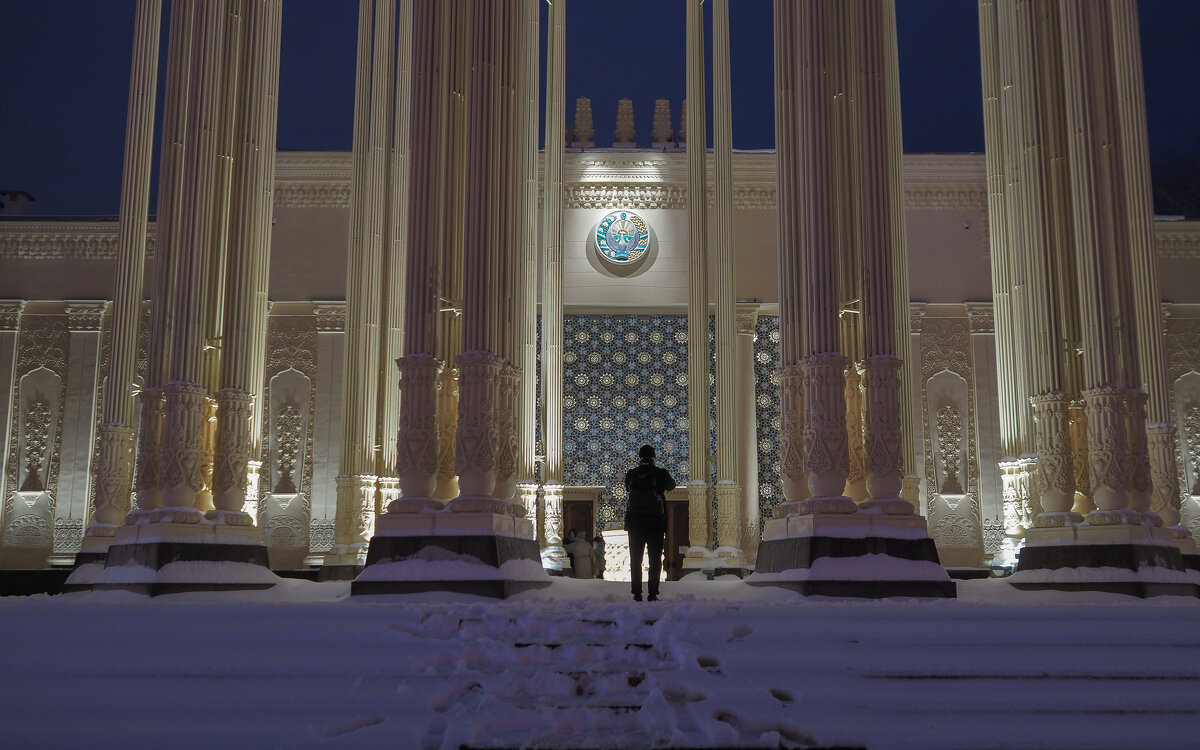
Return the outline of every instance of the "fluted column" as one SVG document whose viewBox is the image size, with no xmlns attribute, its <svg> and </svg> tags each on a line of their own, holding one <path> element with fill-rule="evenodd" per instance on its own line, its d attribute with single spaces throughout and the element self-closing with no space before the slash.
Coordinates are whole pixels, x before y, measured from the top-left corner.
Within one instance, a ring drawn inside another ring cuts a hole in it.
<svg viewBox="0 0 1200 750">
<path fill-rule="evenodd" d="M 263 372 L 256 353 L 266 348 L 267 294 L 265 268 L 269 266 L 278 101 L 279 53 L 282 19 L 282 0 L 246 0 L 244 34 L 236 119 L 228 275 L 226 282 L 225 318 L 221 374 L 222 390 L 218 393 L 217 434 L 213 482 L 215 518 L 234 525 L 251 525 L 254 519 L 245 512 L 247 493 L 249 463 L 259 460 L 258 439 L 253 432 L 253 411 L 261 406 Z"/>
<path fill-rule="evenodd" d="M 397 466 L 401 449 L 399 442 L 401 399 L 400 373 L 396 365 L 404 353 L 405 308 L 409 230 L 412 41 L 413 37 L 413 0 L 395 0 L 399 32 L 395 41 L 394 106 L 392 113 L 390 156 L 387 165 L 387 221 L 381 253 L 381 298 L 382 316 L 380 334 L 377 440 L 380 446 L 375 467 L 382 508 L 401 497 L 401 485 Z M 430 410 L 436 406 L 435 399 L 425 395 Z M 436 455 L 436 436 L 433 449 Z"/>
<path fill-rule="evenodd" d="M 136 432 L 132 424 L 132 392 L 136 370 L 138 327 L 141 311 L 152 152 L 162 0 L 139 0 L 135 8 L 134 35 L 128 101 L 120 212 L 118 224 L 114 293 L 110 319 L 111 337 L 109 372 L 105 390 L 94 481 L 95 505 L 81 550 L 88 552 L 103 549 L 129 510 Z"/>
<path fill-rule="evenodd" d="M 385 188 L 384 179 L 387 170 L 391 103 L 391 77 L 394 0 L 360 0 L 353 142 L 353 164 L 348 259 L 342 443 L 337 490 L 337 512 L 334 547 L 324 560 L 327 565 L 360 563 L 372 534 L 376 494 L 375 456 L 381 309 L 381 258 Z"/>
<path fill-rule="evenodd" d="M 714 235 L 713 250 L 716 287 L 715 333 L 716 367 L 717 451 L 717 541 L 719 547 L 740 549 L 743 533 L 739 457 L 738 389 L 737 332 L 735 316 L 735 273 L 733 241 L 732 129 L 731 114 L 729 27 L 729 0 L 715 0 L 713 9 L 714 181 Z"/>
<path fill-rule="evenodd" d="M 518 343 L 521 374 L 519 396 L 520 413 L 517 423 L 520 451 L 518 476 L 523 485 L 522 494 L 525 499 L 533 492 L 535 513 L 530 517 L 536 519 L 536 486 L 531 491 L 529 484 L 536 484 L 537 422 L 537 311 L 538 289 L 537 279 L 539 219 L 538 133 L 539 105 L 539 45 L 532 40 L 539 40 L 539 0 L 525 0 L 523 6 L 523 20 L 525 39 L 529 41 L 522 49 L 525 95 L 519 130 L 523 137 L 521 163 L 523 173 L 521 247 L 516 290 L 519 296 L 521 339 Z"/>
<path fill-rule="evenodd" d="M 1174 459 L 1178 444 L 1175 427 L 1171 422 L 1169 394 L 1164 364 L 1163 334 L 1157 260 L 1153 234 L 1153 200 L 1149 160 L 1144 83 L 1137 6 L 1133 0 L 1111 0 L 1117 105 L 1127 206 L 1132 276 L 1129 283 L 1133 294 L 1134 338 L 1140 380 L 1137 384 L 1147 393 L 1146 414 L 1148 425 L 1148 458 L 1152 480 L 1150 510 L 1158 513 L 1169 526 L 1178 523 L 1180 510 L 1179 473 Z"/>
<path fill-rule="evenodd" d="M 542 400 L 545 461 L 543 468 L 544 495 L 543 512 L 544 546 L 560 549 L 562 544 L 563 408 L 563 309 L 562 301 L 564 232 L 563 225 L 563 154 L 565 146 L 565 0 L 552 0 L 549 9 L 547 40 L 546 105 L 544 134 L 542 321 Z"/>
<path fill-rule="evenodd" d="M 888 193 L 890 201 L 893 293 L 893 310 L 892 317 L 894 352 L 901 361 L 900 386 L 901 467 L 904 484 L 901 496 L 916 507 L 919 503 L 919 477 L 916 473 L 916 422 L 914 414 L 915 402 L 914 377 L 919 375 L 912 354 L 909 307 L 910 297 L 903 163 L 903 143 L 899 75 L 898 46 L 894 0 L 888 0 L 885 6 L 884 23 L 884 61 L 886 72 L 886 94 L 888 157 Z"/>
<path fill-rule="evenodd" d="M 450 507 L 477 510 L 477 503 L 461 502 L 493 497 L 498 503 L 488 507 L 525 511 L 519 503 L 512 503 L 508 461 L 514 445 L 511 399 L 515 389 L 505 356 L 513 347 L 505 318 L 513 275 L 511 266 L 518 257 L 519 221 L 514 197 L 521 194 L 519 115 L 523 105 L 524 73 L 519 61 L 523 39 L 521 0 L 474 0 L 470 3 L 467 103 L 466 187 L 473 200 L 467 201 L 463 263 L 464 292 L 462 344 L 463 354 L 459 356 L 460 384 L 459 417 L 455 448 L 460 494 Z"/>
<path fill-rule="evenodd" d="M 208 424 L 207 389 L 203 384 L 206 348 L 217 344 L 207 340 L 216 226 L 215 215 L 221 171 L 218 157 L 221 145 L 223 105 L 225 8 L 220 4 L 198 3 L 193 27 L 192 60 L 188 89 L 184 175 L 177 246 L 178 263 L 176 284 L 172 294 L 173 330 L 163 417 L 161 462 L 164 509 L 172 509 L 150 520 L 197 522 L 201 514 L 192 507 L 206 505 L 208 486 L 205 474 L 205 432 Z"/>
<path fill-rule="evenodd" d="M 179 0 L 172 4 L 168 46 L 167 79 L 162 130 L 162 142 L 156 224 L 156 250 L 150 309 L 145 386 L 139 395 L 140 415 L 135 483 L 137 508 L 129 521 L 162 506 L 162 446 L 163 388 L 167 382 L 173 323 L 171 307 L 176 280 L 185 152 L 187 132 L 188 80 L 191 67 L 192 31 L 195 13 L 195 0 Z"/>
<path fill-rule="evenodd" d="M 688 315 L 688 368 L 689 534 L 690 546 L 707 550 L 711 548 L 712 533 L 709 520 L 711 503 L 708 488 L 709 423 L 708 410 L 709 399 L 708 294 L 706 175 L 705 71 L 704 51 L 705 43 L 702 0 L 686 0 L 687 99 L 689 103 L 686 115 L 688 180 L 689 272 Z"/>
<path fill-rule="evenodd" d="M 1014 352 L 1017 338 L 1013 313 L 1010 274 L 1011 255 L 1014 251 L 1010 240 L 1006 195 L 1007 183 L 1003 109 L 1001 99 L 1001 75 L 997 25 L 996 0 L 979 0 L 979 17 L 985 146 L 988 200 L 988 221 L 991 279 L 996 341 L 997 395 L 999 407 L 999 439 L 1002 458 L 1014 459 L 1025 452 L 1019 415 L 1023 410 L 1019 400 Z M 1005 504 L 1015 516 L 1015 509 L 1010 502 Z M 1009 477 L 1012 473 L 1005 471 L 1002 476 Z"/>
<path fill-rule="evenodd" d="M 739 513 L 739 521 L 741 525 L 741 540 L 739 546 L 743 552 L 745 561 L 751 565 L 755 559 L 761 537 L 758 480 L 758 440 L 756 410 L 755 341 L 757 316 L 759 307 L 758 303 L 738 303 L 736 307 L 737 338 L 736 357 L 736 382 L 738 425 L 739 471 L 738 483 L 742 490 Z"/>
<path fill-rule="evenodd" d="M 1066 122 L 1068 126 L 1075 237 L 1075 251 L 1082 329 L 1084 397 L 1087 402 L 1089 457 L 1093 495 L 1098 510 L 1089 515 L 1091 523 L 1113 523 L 1129 505 L 1128 436 L 1124 385 L 1120 382 L 1115 314 L 1117 307 L 1112 249 L 1120 239 L 1114 226 L 1115 193 L 1119 190 L 1119 180 L 1108 168 L 1110 142 L 1117 135 L 1107 105 L 1113 94 L 1111 32 L 1107 9 L 1094 3 L 1066 0 L 1061 4 L 1062 64 L 1065 72 Z"/>
<path fill-rule="evenodd" d="M 404 306 L 404 356 L 397 360 L 400 393 L 396 472 L 400 478 L 401 504 L 425 501 L 435 495 L 439 461 L 439 435 L 453 426 L 445 423 L 445 414 L 454 406 L 441 403 L 454 389 L 452 375 L 449 385 L 444 380 L 443 363 L 436 357 L 439 308 L 436 270 L 439 260 L 438 232 L 444 185 L 443 173 L 438 168 L 445 138 L 447 111 L 439 62 L 448 29 L 444 13 L 433 0 L 416 0 L 412 12 L 412 48 L 410 149 L 411 157 L 408 212 Z M 400 510 L 393 502 L 389 510 Z"/>
</svg>

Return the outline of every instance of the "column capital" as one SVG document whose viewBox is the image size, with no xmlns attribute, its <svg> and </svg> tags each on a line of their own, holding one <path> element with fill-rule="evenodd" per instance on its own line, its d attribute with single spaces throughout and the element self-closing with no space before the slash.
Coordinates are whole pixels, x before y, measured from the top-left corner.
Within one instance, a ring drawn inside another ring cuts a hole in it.
<svg viewBox="0 0 1200 750">
<path fill-rule="evenodd" d="M 755 332 L 756 323 L 761 304 L 756 302 L 740 302 L 735 304 L 736 323 L 736 327 L 738 335 L 753 335 Z"/>
<path fill-rule="evenodd" d="M 313 313 L 317 320 L 316 325 L 318 332 L 342 332 L 345 328 L 346 302 L 342 301 L 322 301 L 312 303 Z"/>
<path fill-rule="evenodd" d="M 24 309 L 27 304 L 25 300 L 13 299 L 11 300 L 0 300 L 0 331 L 14 331 L 18 330 L 21 316 Z"/>
<path fill-rule="evenodd" d="M 971 334 L 984 334 L 995 333 L 994 308 L 992 302 L 965 302 L 964 306 L 968 316 Z"/>
<path fill-rule="evenodd" d="M 68 300 L 65 310 L 68 317 L 68 328 L 72 331 L 98 331 L 102 329 L 104 316 L 110 304 L 108 300 Z"/>
</svg>

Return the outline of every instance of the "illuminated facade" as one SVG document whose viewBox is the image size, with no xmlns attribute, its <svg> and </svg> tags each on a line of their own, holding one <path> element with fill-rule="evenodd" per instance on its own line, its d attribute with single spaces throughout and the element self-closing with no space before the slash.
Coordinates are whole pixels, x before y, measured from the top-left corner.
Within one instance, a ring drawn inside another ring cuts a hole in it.
<svg viewBox="0 0 1200 750">
<path fill-rule="evenodd" d="M 211 559 L 245 566 L 228 585 L 262 585 L 262 570 L 321 566 L 329 576 L 355 577 L 372 549 L 363 592 L 410 580 L 404 566 L 452 536 L 493 540 L 462 554 L 494 557 L 483 579 L 540 585 L 540 565 L 562 564 L 562 533 L 581 517 L 596 531 L 621 519 L 621 478 L 641 443 L 653 442 L 681 487 L 671 499 L 675 574 L 708 567 L 748 573 L 764 544 L 827 536 L 932 539 L 945 567 L 985 567 L 1027 540 L 1080 545 L 1101 526 L 1105 542 L 1172 544 L 1191 556 L 1200 526 L 1200 299 L 1200 225 L 1151 220 L 1133 2 L 1099 3 L 1094 33 L 1035 42 L 1015 3 L 981 1 L 988 155 L 900 155 L 894 24 L 888 3 L 869 3 L 853 14 L 834 2 L 777 7 L 777 43 L 776 76 L 784 100 L 775 153 L 734 153 L 730 147 L 726 2 L 714 6 L 714 149 L 565 150 L 561 1 L 550 8 L 546 110 L 539 113 L 536 52 L 537 3 L 512 0 L 482 4 L 389 0 L 362 3 L 353 153 L 274 152 L 274 95 L 281 2 L 245 2 L 240 66 L 227 66 L 230 17 L 203 5 L 172 18 L 163 139 L 183 146 L 163 152 L 158 219 L 144 223 L 155 101 L 131 96 L 121 220 L 0 222 L 0 422 L 4 429 L 0 567 L 28 568 L 80 559 L 101 582 L 112 545 L 143 551 L 206 544 Z M 1028 71 L 1017 51 L 1036 44 L 1062 45 L 1106 74 L 1065 83 L 1066 70 Z M 1089 143 L 1064 137 L 1081 121 L 1097 139 L 1119 140 L 1124 158 L 1099 176 L 1061 172 L 1056 163 L 1093 164 Z M 160 3 L 141 0 L 132 75 L 153 76 Z M 702 28 L 689 1 L 689 101 L 704 101 Z M 1133 104 L 1098 115 L 1093 98 L 1113 90 Z M 873 83 L 839 75 L 861 59 L 879 67 Z M 679 130 L 704 133 L 704 107 L 690 107 Z M 1117 441 L 1106 465 L 1087 425 Z M 839 72 L 820 85 L 804 76 L 813 61 Z M 1046 105 L 1047 91 L 1083 92 L 1060 107 Z M 536 121 L 554 122 L 539 156 Z M 1013 153 L 1020 142 L 1039 142 L 1042 151 Z M 456 90 L 514 95 L 453 97 Z M 841 92 L 859 105 L 835 107 Z"/>
</svg>

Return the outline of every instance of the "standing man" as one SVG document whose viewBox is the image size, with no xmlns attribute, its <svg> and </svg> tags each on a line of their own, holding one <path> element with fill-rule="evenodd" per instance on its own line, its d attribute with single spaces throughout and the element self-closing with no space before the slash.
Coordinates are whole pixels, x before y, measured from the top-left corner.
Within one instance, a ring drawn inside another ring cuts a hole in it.
<svg viewBox="0 0 1200 750">
<path fill-rule="evenodd" d="M 655 465 L 655 448 L 650 445 L 643 445 L 639 451 L 639 464 L 626 473 L 625 482 L 628 498 L 625 520 L 625 528 L 628 534 L 631 566 L 631 585 L 634 601 L 642 601 L 641 567 L 644 554 L 649 551 L 648 601 L 657 601 L 662 564 L 662 557 L 667 519 L 665 501 L 665 493 L 675 488 L 676 484 L 668 471 Z"/>
</svg>

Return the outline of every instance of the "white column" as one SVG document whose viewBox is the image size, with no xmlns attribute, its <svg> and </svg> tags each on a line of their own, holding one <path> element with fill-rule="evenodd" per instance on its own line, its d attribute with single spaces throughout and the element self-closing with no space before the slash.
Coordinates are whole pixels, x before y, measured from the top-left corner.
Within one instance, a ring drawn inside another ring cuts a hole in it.
<svg viewBox="0 0 1200 750">
<path fill-rule="evenodd" d="M 756 410 L 755 341 L 757 316 L 759 307 L 758 303 L 738 303 L 736 309 L 737 337 L 736 360 L 736 382 L 738 425 L 739 471 L 739 484 L 742 490 L 741 503 L 738 514 L 741 538 L 739 546 L 743 552 L 745 562 L 752 565 L 756 558 L 758 545 L 761 540 L 758 481 L 758 442 Z"/>
<path fill-rule="evenodd" d="M 436 273 L 439 249 L 437 238 L 446 180 L 439 161 L 447 140 L 448 113 L 444 81 L 438 74 L 450 28 L 449 16 L 431 0 L 417 0 L 412 13 L 413 27 L 410 120 L 411 167 L 407 226 L 410 232 L 406 250 L 404 334 L 404 356 L 397 362 L 400 372 L 400 417 L 396 467 L 403 498 L 388 505 L 390 511 L 398 512 L 404 504 L 431 504 L 437 484 L 439 449 L 439 430 L 445 427 L 442 387 L 443 363 L 436 357 L 439 302 Z"/>
<path fill-rule="evenodd" d="M 539 45 L 539 26 L 540 0 L 523 0 L 523 21 L 526 43 L 522 50 L 522 65 L 524 72 L 525 99 L 518 131 L 523 134 L 521 165 L 523 173 L 521 245 L 515 293 L 519 295 L 521 334 L 517 364 L 521 371 L 518 429 L 520 452 L 518 476 L 522 484 L 522 495 L 526 500 L 533 493 L 534 520 L 536 516 L 537 382 L 537 285 L 539 217 L 538 195 Z"/>
<path fill-rule="evenodd" d="M 1133 277 L 1130 282 L 1134 297 L 1135 337 L 1141 387 L 1148 395 L 1147 407 L 1149 460 L 1152 483 L 1150 510 L 1158 513 L 1167 525 L 1178 524 L 1180 516 L 1179 473 L 1174 459 L 1178 444 L 1175 426 L 1171 422 L 1169 394 L 1164 364 L 1163 342 L 1164 338 L 1158 277 L 1158 267 L 1153 234 L 1153 201 L 1148 148 L 1144 84 L 1137 6 L 1132 0 L 1112 0 L 1111 7 L 1115 53 L 1117 105 L 1121 138 Z"/>
<path fill-rule="evenodd" d="M 376 415 L 382 299 L 381 258 L 384 226 L 385 184 L 390 140 L 392 51 L 394 39 L 394 0 L 379 0 L 373 5 L 371 0 L 360 0 L 353 145 L 354 154 L 348 258 L 342 445 L 337 483 L 338 497 L 334 547 L 325 559 L 325 565 L 361 565 L 374 527 L 376 496 Z"/>
<path fill-rule="evenodd" d="M 177 249 L 178 261 L 176 285 L 171 295 L 173 328 L 162 424 L 161 475 L 163 512 L 151 516 L 151 521 L 196 523 L 202 515 L 197 507 L 206 504 L 205 443 L 207 424 L 207 390 L 203 384 L 206 348 L 217 344 L 207 340 L 216 226 L 215 216 L 220 175 L 219 153 L 224 111 L 223 105 L 225 8 L 218 4 L 198 3 L 195 12 L 187 106 L 184 169 Z"/>
<path fill-rule="evenodd" d="M 398 440 L 401 404 L 398 361 L 404 354 L 404 318 L 406 294 L 409 229 L 410 162 L 413 16 L 413 0 L 397 0 L 396 11 L 399 33 L 396 39 L 392 138 L 387 173 L 388 215 L 381 260 L 382 296 L 383 317 L 380 342 L 377 440 L 380 447 L 376 463 L 381 507 L 387 507 L 401 495 L 398 468 L 399 445 Z"/>
<path fill-rule="evenodd" d="M 1082 330 L 1084 396 L 1087 402 L 1089 467 L 1096 510 L 1089 514 L 1090 523 L 1121 523 L 1129 504 L 1128 437 L 1124 384 L 1120 383 L 1115 315 L 1117 304 L 1112 249 L 1119 240 L 1114 225 L 1114 194 L 1119 186 L 1108 168 L 1110 140 L 1116 136 L 1108 107 L 1112 94 L 1112 50 L 1108 43 L 1110 20 L 1102 7 L 1090 3 L 1068 0 L 1062 3 L 1061 31 L 1067 123 L 1069 136 L 1076 261 Z"/>
<path fill-rule="evenodd" d="M 745 527 L 741 497 L 739 458 L 738 388 L 737 331 L 735 316 L 735 274 L 733 236 L 732 142 L 728 0 L 716 0 L 713 7 L 714 109 L 714 269 L 716 288 L 715 332 L 716 366 L 717 452 L 717 541 L 719 547 L 731 548 L 727 553 L 740 567 L 745 562 L 735 550 L 740 550 Z"/>
<path fill-rule="evenodd" d="M 167 382 L 173 324 L 171 312 L 172 292 L 176 284 L 185 154 L 187 139 L 187 112 L 195 0 L 179 0 L 172 4 L 169 37 L 166 88 L 161 143 L 159 186 L 156 221 L 156 248 L 147 347 L 145 386 L 139 395 L 140 415 L 135 482 L 138 515 L 162 506 L 162 439 L 163 389 Z"/>
<path fill-rule="evenodd" d="M 524 71 L 519 64 L 523 34 L 521 0 L 473 0 L 470 5 L 467 111 L 466 188 L 470 197 L 466 204 L 463 273 L 464 280 L 462 353 L 459 357 L 460 391 L 455 457 L 461 495 L 450 503 L 451 510 L 473 511 L 487 509 L 524 516 L 524 507 L 511 501 L 509 455 L 515 446 L 511 408 L 515 385 L 505 353 L 511 351 L 512 339 L 504 313 L 510 309 L 506 295 L 511 293 L 512 265 L 518 257 L 519 221 L 515 198 L 521 194 L 519 115 L 523 105 Z"/>
<path fill-rule="evenodd" d="M 95 469 L 96 494 L 95 509 L 85 534 L 82 552 L 100 552 L 106 549 L 116 528 L 129 511 L 136 432 L 133 425 L 132 395 L 137 363 L 137 342 L 145 267 L 145 254 L 153 141 L 162 0 L 139 0 L 136 9 L 128 104 L 111 323 L 110 356 L 99 435 L 99 454 Z"/>
<path fill-rule="evenodd" d="M 246 0 L 244 35 L 239 68 L 238 102 L 234 133 L 234 174 L 232 184 L 229 256 L 221 366 L 222 389 L 218 394 L 217 434 L 213 478 L 214 510 L 207 515 L 225 524 L 243 526 L 253 525 L 255 518 L 244 511 L 247 501 L 258 501 L 247 496 L 250 464 L 260 461 L 259 436 L 254 431 L 254 411 L 262 411 L 263 367 L 267 329 L 267 286 L 271 237 L 282 10 L 282 0 Z"/>
<path fill-rule="evenodd" d="M 708 487 L 709 425 L 708 273 L 707 252 L 706 157 L 704 26 L 703 0 L 687 0 L 686 21 L 687 78 L 686 87 L 688 105 L 686 115 L 688 182 L 689 269 L 688 320 L 688 362 L 689 540 L 690 546 L 706 553 L 711 549 L 710 500 Z"/>
<path fill-rule="evenodd" d="M 560 560 L 566 556 L 562 549 L 563 405 L 563 306 L 562 302 L 564 233 L 563 224 L 563 154 L 565 146 L 565 0 L 552 0 L 549 9 L 547 38 L 546 107 L 545 115 L 543 199 L 542 350 L 541 376 L 545 461 L 543 465 L 544 497 L 542 511 L 543 521 L 539 526 L 545 538 L 543 542 Z"/>
</svg>

